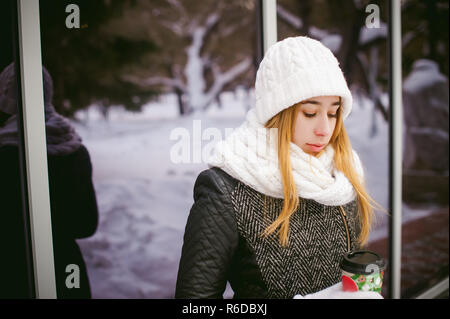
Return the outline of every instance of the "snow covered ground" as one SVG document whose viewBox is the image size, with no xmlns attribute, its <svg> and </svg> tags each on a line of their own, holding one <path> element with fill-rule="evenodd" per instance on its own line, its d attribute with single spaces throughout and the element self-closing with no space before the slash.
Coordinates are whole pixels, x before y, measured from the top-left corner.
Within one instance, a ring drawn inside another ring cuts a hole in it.
<svg viewBox="0 0 450 319">
<path fill-rule="evenodd" d="M 100 222 L 96 235 L 78 241 L 86 261 L 94 298 L 173 298 L 176 278 L 183 239 L 184 228 L 193 199 L 192 194 L 194 182 L 198 174 L 207 167 L 205 163 L 173 163 L 170 154 L 178 139 L 173 139 L 174 132 L 189 132 L 191 140 L 191 160 L 195 159 L 211 141 L 205 140 L 200 143 L 192 143 L 195 130 L 203 132 L 208 128 L 217 128 L 224 138 L 226 128 L 231 129 L 240 125 L 244 118 L 248 102 L 244 93 L 239 91 L 235 94 L 225 94 L 221 95 L 223 107 L 213 106 L 205 114 L 178 118 L 175 96 L 163 96 L 160 101 L 148 104 L 141 113 L 129 113 L 118 107 L 111 112 L 107 121 L 101 117 L 95 107 L 77 114 L 79 121 L 74 124 L 90 153 L 94 171 L 94 181 L 100 213 Z M 388 126 L 379 115 L 376 119 L 378 133 L 372 138 L 368 137 L 372 118 L 371 101 L 356 99 L 352 113 L 346 121 L 346 127 L 355 150 L 359 153 L 365 168 L 369 192 L 378 203 L 387 208 L 388 204 Z M 371 235 L 371 241 L 387 236 L 387 218 L 378 212 L 378 221 Z M 404 205 L 404 221 L 429 214 L 429 210 L 415 211 Z M 232 296 L 229 289 L 225 296 Z"/>
</svg>

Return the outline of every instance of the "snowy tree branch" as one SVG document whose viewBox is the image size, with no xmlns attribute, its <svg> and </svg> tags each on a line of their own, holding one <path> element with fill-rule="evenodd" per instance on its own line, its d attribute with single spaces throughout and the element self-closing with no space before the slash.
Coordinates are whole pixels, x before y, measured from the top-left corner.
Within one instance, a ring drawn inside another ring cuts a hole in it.
<svg viewBox="0 0 450 319">
<path fill-rule="evenodd" d="M 181 13 L 185 13 L 185 11 L 186 11 L 184 7 L 180 2 L 181 1 L 175 0 L 167 0 L 167 1 L 171 6 L 175 8 Z"/>
<path fill-rule="evenodd" d="M 191 106 L 196 107 L 203 105 L 205 85 L 205 81 L 203 77 L 203 73 L 205 66 L 205 62 L 201 56 L 201 50 L 204 45 L 204 39 L 206 35 L 220 19 L 220 15 L 216 13 L 213 13 L 207 17 L 204 25 L 196 27 L 192 33 L 192 43 L 186 50 L 188 58 L 185 69 L 185 74 L 187 81 L 187 88 Z"/>
<path fill-rule="evenodd" d="M 173 32 L 177 35 L 181 37 L 185 35 L 185 30 L 184 25 L 178 22 L 172 22 L 166 21 L 162 20 L 164 21 L 160 21 L 160 24 Z"/>
<path fill-rule="evenodd" d="M 221 73 L 218 66 L 215 66 L 212 68 L 215 80 L 205 97 L 203 104 L 201 108 L 204 110 L 206 109 L 222 90 L 225 85 L 229 83 L 237 77 L 248 69 L 251 65 L 251 58 L 246 58 L 234 66 L 224 73 Z"/>
<path fill-rule="evenodd" d="M 301 19 L 298 17 L 292 14 L 282 7 L 281 5 L 277 4 L 277 14 L 281 19 L 294 28 L 298 30 L 302 27 L 303 23 Z"/>
<path fill-rule="evenodd" d="M 297 30 L 301 29 L 303 25 L 303 23 L 302 19 L 291 13 L 282 7 L 281 5 L 277 4 L 277 13 L 280 18 L 285 22 L 292 27 Z M 312 26 L 309 31 L 310 35 L 315 38 L 321 40 L 321 41 L 330 36 L 333 37 L 337 36 L 335 35 L 331 35 L 326 31 L 313 26 Z"/>
<path fill-rule="evenodd" d="M 187 14 L 185 8 L 181 2 L 177 0 L 167 0 L 171 7 L 175 8 L 178 12 L 179 13 L 179 17 L 174 21 L 165 20 L 161 19 L 160 24 L 165 27 L 172 31 L 179 36 L 185 36 L 186 34 L 186 18 Z"/>
<path fill-rule="evenodd" d="M 157 76 L 144 79 L 134 76 L 127 75 L 122 77 L 123 80 L 140 86 L 143 87 L 153 86 L 158 85 L 162 85 L 168 87 L 174 88 L 178 88 L 184 91 L 185 90 L 185 86 L 181 79 L 177 78 L 170 78 Z"/>
<path fill-rule="evenodd" d="M 374 100 L 374 104 L 375 108 L 379 110 L 383 116 L 383 117 L 388 122 L 388 110 L 384 106 L 381 99 L 381 93 L 377 85 L 376 80 L 376 76 L 377 70 L 374 69 L 378 67 L 375 62 L 371 67 L 370 63 L 363 53 L 359 52 L 357 55 L 357 60 L 361 66 L 361 69 L 363 73 L 365 83 L 368 88 L 369 93 L 370 97 Z M 371 56 L 374 58 L 374 55 Z"/>
</svg>

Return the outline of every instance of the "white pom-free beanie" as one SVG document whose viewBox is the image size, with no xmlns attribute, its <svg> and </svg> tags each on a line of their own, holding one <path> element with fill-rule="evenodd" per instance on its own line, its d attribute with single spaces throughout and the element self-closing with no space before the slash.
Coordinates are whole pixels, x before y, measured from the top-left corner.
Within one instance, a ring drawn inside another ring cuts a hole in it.
<svg viewBox="0 0 450 319">
<path fill-rule="evenodd" d="M 329 49 L 317 40 L 304 36 L 290 37 L 276 43 L 269 48 L 259 66 L 256 76 L 255 89 L 256 105 L 255 110 L 258 121 L 263 125 L 276 114 L 285 109 L 290 107 L 299 102 L 317 96 L 338 96 L 342 97 L 343 119 L 347 117 L 351 110 L 353 101 L 351 93 L 337 59 Z"/>
</svg>

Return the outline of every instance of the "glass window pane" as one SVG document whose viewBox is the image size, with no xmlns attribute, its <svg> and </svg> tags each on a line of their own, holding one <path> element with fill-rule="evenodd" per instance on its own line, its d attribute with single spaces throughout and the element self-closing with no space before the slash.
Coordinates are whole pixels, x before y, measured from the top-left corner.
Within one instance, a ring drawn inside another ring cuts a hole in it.
<svg viewBox="0 0 450 319">
<path fill-rule="evenodd" d="M 365 248 L 377 252 L 388 262 L 388 215 L 383 210 L 388 211 L 389 167 L 389 140 L 388 105 L 389 99 L 388 86 L 389 72 L 387 47 L 388 43 L 388 9 L 386 1 L 371 1 L 370 7 L 368 1 L 354 1 L 350 0 L 340 1 L 308 0 L 310 1 L 277 0 L 277 20 L 278 40 L 294 36 L 306 36 L 318 40 L 332 51 L 339 63 L 353 97 L 352 111 L 344 123 L 348 135 L 353 149 L 358 153 L 364 168 L 366 191 L 381 207 L 374 210 L 375 217 L 367 244 Z M 387 272 L 383 281 L 382 295 L 387 297 L 389 284 Z"/>
<path fill-rule="evenodd" d="M 193 202 L 192 192 L 196 176 L 207 167 L 205 159 L 218 139 L 240 124 L 252 102 L 256 54 L 256 16 L 254 0 L 235 1 L 63 1 L 41 0 L 40 5 L 46 110 L 48 162 L 57 278 L 58 297 L 65 298 L 90 295 L 95 298 L 173 298 L 186 220 Z M 79 267 L 81 276 L 80 288 L 68 288 L 65 280 L 75 272 L 65 270 L 71 264 Z"/>
<path fill-rule="evenodd" d="M 402 3 L 402 56 L 404 124 L 403 171 L 403 211 L 404 219 L 402 231 L 402 298 L 410 298 L 416 296 L 448 276 L 449 258 L 448 251 L 449 247 L 448 192 L 449 182 L 448 178 L 449 162 L 448 158 L 449 120 L 449 102 L 448 79 L 449 74 L 448 57 L 448 1 L 422 1 L 409 0 Z"/>
</svg>

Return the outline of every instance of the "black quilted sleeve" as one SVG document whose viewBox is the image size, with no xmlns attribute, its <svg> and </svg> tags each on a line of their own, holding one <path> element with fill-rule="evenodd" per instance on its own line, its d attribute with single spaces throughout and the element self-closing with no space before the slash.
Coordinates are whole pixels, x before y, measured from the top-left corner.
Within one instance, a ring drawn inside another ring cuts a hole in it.
<svg viewBox="0 0 450 319">
<path fill-rule="evenodd" d="M 194 203 L 190 211 L 185 230 L 183 247 L 179 267 L 176 287 L 175 298 L 189 299 L 194 298 L 223 298 L 223 293 L 226 287 L 227 275 L 234 253 L 238 245 L 238 233 L 230 197 L 232 186 L 224 180 L 217 169 L 213 168 L 203 171 L 197 178 L 194 188 Z"/>
</svg>

